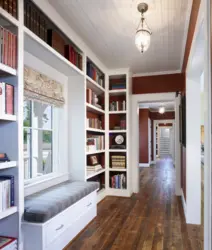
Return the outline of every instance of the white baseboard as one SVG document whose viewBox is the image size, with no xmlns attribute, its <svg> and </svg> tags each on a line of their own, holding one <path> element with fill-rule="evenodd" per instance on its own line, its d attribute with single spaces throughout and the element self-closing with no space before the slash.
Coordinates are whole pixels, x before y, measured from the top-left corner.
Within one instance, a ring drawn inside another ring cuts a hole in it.
<svg viewBox="0 0 212 250">
<path fill-rule="evenodd" d="M 186 218 L 186 204 L 183 191 L 181 188 L 181 195 L 182 203 L 184 212 L 185 220 Z"/>
<path fill-rule="evenodd" d="M 150 167 L 150 163 L 139 163 L 139 167 Z"/>
</svg>

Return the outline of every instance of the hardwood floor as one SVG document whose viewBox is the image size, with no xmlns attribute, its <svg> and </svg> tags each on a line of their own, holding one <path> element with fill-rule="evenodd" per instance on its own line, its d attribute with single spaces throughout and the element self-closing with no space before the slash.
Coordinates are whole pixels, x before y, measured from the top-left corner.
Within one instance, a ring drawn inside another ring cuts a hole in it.
<svg viewBox="0 0 212 250">
<path fill-rule="evenodd" d="M 174 168 L 170 159 L 157 161 L 157 165 L 149 168 L 142 168 L 140 172 L 140 184 L 141 188 L 139 194 L 135 194 L 130 198 L 108 197 L 103 200 L 98 206 L 98 215 L 88 226 L 65 250 L 132 250 L 184 250 L 199 250 L 203 249 L 203 242 L 202 227 L 187 226 L 185 222 L 183 211 L 180 198 L 175 196 L 174 186 L 175 182 Z"/>
</svg>

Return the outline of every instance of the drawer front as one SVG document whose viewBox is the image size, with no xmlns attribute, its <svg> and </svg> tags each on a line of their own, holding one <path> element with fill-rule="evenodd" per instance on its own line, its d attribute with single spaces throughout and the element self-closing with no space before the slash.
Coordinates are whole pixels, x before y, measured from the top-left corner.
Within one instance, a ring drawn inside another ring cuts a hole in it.
<svg viewBox="0 0 212 250">
<path fill-rule="evenodd" d="M 96 206 L 96 192 L 93 192 L 68 208 L 53 218 L 48 222 L 46 224 L 44 228 L 44 232 L 45 246 L 49 245 L 49 244 L 62 234 L 66 229 L 84 213 L 89 210 L 92 206 Z"/>
</svg>

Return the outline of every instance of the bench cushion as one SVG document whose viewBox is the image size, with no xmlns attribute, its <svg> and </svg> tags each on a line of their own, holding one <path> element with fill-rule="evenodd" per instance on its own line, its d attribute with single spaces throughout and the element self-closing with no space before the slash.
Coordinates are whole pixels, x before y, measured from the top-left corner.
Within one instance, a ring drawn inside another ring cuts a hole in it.
<svg viewBox="0 0 212 250">
<path fill-rule="evenodd" d="M 24 220 L 30 222 L 37 223 L 41 223 L 45 222 L 67 208 L 81 199 L 92 192 L 99 188 L 99 184 L 96 182 L 89 182 L 71 181 L 66 182 L 50 188 L 38 193 L 34 194 L 25 198 L 25 203 Z"/>
</svg>

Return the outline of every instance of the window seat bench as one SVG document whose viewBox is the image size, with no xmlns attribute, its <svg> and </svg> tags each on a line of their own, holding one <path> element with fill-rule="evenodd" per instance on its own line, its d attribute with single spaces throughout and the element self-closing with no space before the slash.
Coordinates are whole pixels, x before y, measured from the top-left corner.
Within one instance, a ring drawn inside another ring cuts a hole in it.
<svg viewBox="0 0 212 250">
<path fill-rule="evenodd" d="M 96 200 L 99 183 L 93 182 L 67 181 L 67 182 L 60 184 L 25 198 L 25 207 L 22 226 L 24 233 L 24 249 L 27 250 L 58 250 L 62 249 L 86 226 L 96 215 L 97 200 Z"/>
</svg>

